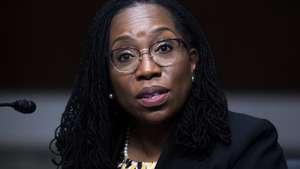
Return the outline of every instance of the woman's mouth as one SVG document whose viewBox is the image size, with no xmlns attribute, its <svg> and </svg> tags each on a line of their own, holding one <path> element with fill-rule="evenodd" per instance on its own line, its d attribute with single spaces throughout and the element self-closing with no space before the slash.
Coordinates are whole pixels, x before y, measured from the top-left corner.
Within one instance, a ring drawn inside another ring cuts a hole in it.
<svg viewBox="0 0 300 169">
<path fill-rule="evenodd" d="M 159 86 L 153 86 L 151 87 L 147 87 L 142 89 L 137 96 L 137 100 L 142 106 L 147 107 L 155 107 L 160 106 L 165 103 L 168 99 L 169 94 L 169 90 L 166 88 Z"/>
</svg>

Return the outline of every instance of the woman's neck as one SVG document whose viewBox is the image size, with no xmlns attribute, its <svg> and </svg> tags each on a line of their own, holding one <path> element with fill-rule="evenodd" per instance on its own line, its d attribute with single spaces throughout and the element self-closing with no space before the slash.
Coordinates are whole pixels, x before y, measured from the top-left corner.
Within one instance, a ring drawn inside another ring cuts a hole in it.
<svg viewBox="0 0 300 169">
<path fill-rule="evenodd" d="M 165 142 L 171 130 L 174 126 L 174 124 L 172 123 L 167 123 L 156 125 L 137 125 L 137 123 L 134 123 L 136 124 L 129 128 L 128 144 L 128 154 L 130 159 L 137 161 L 142 161 L 146 162 L 153 161 L 157 161 L 159 158 L 163 145 Z"/>
</svg>

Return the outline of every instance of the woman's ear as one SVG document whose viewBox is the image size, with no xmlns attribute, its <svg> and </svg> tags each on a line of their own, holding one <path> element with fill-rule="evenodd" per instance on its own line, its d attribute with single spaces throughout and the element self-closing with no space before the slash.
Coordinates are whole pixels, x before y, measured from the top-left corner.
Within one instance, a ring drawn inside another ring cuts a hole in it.
<svg viewBox="0 0 300 169">
<path fill-rule="evenodd" d="M 194 71 L 198 62 L 199 56 L 197 49 L 193 48 L 192 47 L 189 51 L 189 58 L 191 66 L 191 72 L 195 72 Z"/>
</svg>

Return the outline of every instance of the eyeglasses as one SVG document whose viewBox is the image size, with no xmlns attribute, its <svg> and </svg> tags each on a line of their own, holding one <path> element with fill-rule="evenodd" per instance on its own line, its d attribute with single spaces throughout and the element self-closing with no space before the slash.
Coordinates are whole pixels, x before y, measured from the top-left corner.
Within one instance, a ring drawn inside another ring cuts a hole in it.
<svg viewBox="0 0 300 169">
<path fill-rule="evenodd" d="M 187 47 L 186 43 L 182 39 L 176 38 L 178 39 L 167 39 L 155 42 L 147 49 L 138 50 L 137 48 L 119 48 L 111 51 L 110 57 L 110 61 L 114 68 L 118 71 L 124 73 L 133 73 L 138 67 L 142 59 L 143 54 L 144 54 L 148 53 L 151 58 L 152 56 L 153 61 L 160 66 L 169 66 L 175 63 L 178 58 L 179 57 L 180 57 L 183 51 L 182 49 Z"/>
</svg>

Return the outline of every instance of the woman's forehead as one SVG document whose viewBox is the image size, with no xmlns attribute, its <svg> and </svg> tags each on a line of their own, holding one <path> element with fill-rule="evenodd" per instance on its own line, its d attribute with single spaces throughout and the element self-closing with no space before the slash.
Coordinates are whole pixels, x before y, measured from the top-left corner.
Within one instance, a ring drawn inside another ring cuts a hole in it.
<svg viewBox="0 0 300 169">
<path fill-rule="evenodd" d="M 172 32 L 176 34 L 177 32 L 173 19 L 169 11 L 165 8 L 161 6 L 154 4 L 138 4 L 138 5 L 131 7 L 125 9 L 121 11 L 113 17 L 110 32 L 110 45 L 112 45 L 113 41 L 118 38 L 124 36 L 128 36 L 134 38 L 147 37 L 151 35 L 160 31 L 168 31 Z"/>
</svg>

